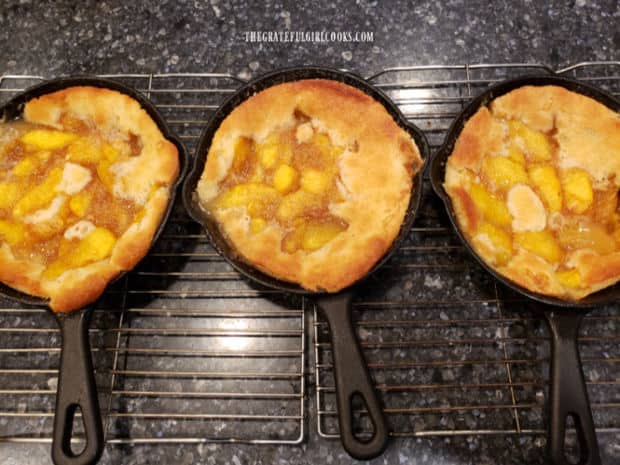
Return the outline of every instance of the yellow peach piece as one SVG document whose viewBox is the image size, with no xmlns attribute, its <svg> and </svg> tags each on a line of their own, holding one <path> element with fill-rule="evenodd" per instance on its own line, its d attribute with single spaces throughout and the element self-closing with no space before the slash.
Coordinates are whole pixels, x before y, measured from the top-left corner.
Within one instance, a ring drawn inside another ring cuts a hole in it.
<svg viewBox="0 0 620 465">
<path fill-rule="evenodd" d="M 512 221 L 512 217 L 505 203 L 488 192 L 483 186 L 478 183 L 471 183 L 469 193 L 473 201 L 477 208 L 482 214 L 486 220 L 498 226 L 509 227 Z"/>
<path fill-rule="evenodd" d="M 71 240 L 71 244 L 76 243 L 73 247 L 67 246 L 63 247 L 65 254 L 61 255 L 53 262 L 48 266 L 43 275 L 46 279 L 52 279 L 56 278 L 69 268 L 74 268 L 79 267 L 105 259 L 111 254 L 116 242 L 116 238 L 112 232 L 105 228 L 97 227 L 89 234 L 77 243 Z"/>
<path fill-rule="evenodd" d="M 481 173 L 484 179 L 497 189 L 508 188 L 516 184 L 524 184 L 528 182 L 528 176 L 523 165 L 520 164 L 507 157 L 499 156 L 486 157 L 482 162 Z"/>
<path fill-rule="evenodd" d="M 250 216 L 254 218 L 259 217 L 263 214 L 263 201 L 262 203 L 260 199 L 254 199 L 249 201 L 247 205 L 247 211 Z"/>
<path fill-rule="evenodd" d="M 295 190 L 297 186 L 299 177 L 298 173 L 293 167 L 283 164 L 278 167 L 274 173 L 273 182 L 274 186 L 279 193 L 285 194 Z"/>
<path fill-rule="evenodd" d="M 35 157 L 30 156 L 22 159 L 13 167 L 12 172 L 15 176 L 22 177 L 30 175 L 36 169 L 37 165 Z"/>
<path fill-rule="evenodd" d="M 312 137 L 311 144 L 318 148 L 321 154 L 329 161 L 330 161 L 342 154 L 344 151 L 344 147 L 333 145 L 329 138 L 326 134 L 321 133 L 317 133 Z"/>
<path fill-rule="evenodd" d="M 50 157 L 52 154 L 52 152 L 48 150 L 42 150 L 34 153 L 34 156 L 41 161 L 47 161 Z"/>
<path fill-rule="evenodd" d="M 274 168 L 278 160 L 279 145 L 277 135 L 271 135 L 264 141 L 256 145 L 256 150 L 259 161 L 265 169 L 269 169 Z"/>
<path fill-rule="evenodd" d="M 280 195 L 276 189 L 265 184 L 257 183 L 247 183 L 243 184 L 239 184 L 233 187 L 219 196 L 214 201 L 214 208 L 230 208 L 246 206 L 246 207 L 254 200 L 259 200 L 267 198 L 279 198 Z"/>
<path fill-rule="evenodd" d="M 11 182 L 0 182 L 0 209 L 8 209 L 12 208 L 19 199 L 22 193 L 22 188 L 19 184 Z"/>
<path fill-rule="evenodd" d="M 66 160 L 77 163 L 90 163 L 95 164 L 101 161 L 104 157 L 102 150 L 100 148 L 98 141 L 87 137 L 80 137 L 68 145 L 66 153 Z"/>
<path fill-rule="evenodd" d="M 240 137 L 236 140 L 233 151 L 234 155 L 232 166 L 232 171 L 238 173 L 243 172 L 251 158 L 254 152 L 254 144 L 252 139 L 245 137 Z"/>
<path fill-rule="evenodd" d="M 302 174 L 300 183 L 302 188 L 308 192 L 315 194 L 320 194 L 328 190 L 331 181 L 331 177 L 327 174 L 321 171 L 313 169 L 306 169 Z"/>
<path fill-rule="evenodd" d="M 109 192 L 113 192 L 113 188 L 115 180 L 115 176 L 110 169 L 111 164 L 113 163 L 106 159 L 103 159 L 98 163 L 97 168 L 97 174 L 102 184 L 106 187 Z"/>
<path fill-rule="evenodd" d="M 549 231 L 544 230 L 542 231 L 528 231 L 514 234 L 514 240 L 517 245 L 537 255 L 550 263 L 556 263 L 560 261 L 562 257 L 562 250 L 553 236 Z"/>
<path fill-rule="evenodd" d="M 586 171 L 577 168 L 573 168 L 562 173 L 561 183 L 564 191 L 566 206 L 570 211 L 577 214 L 582 214 L 592 206 L 594 196 L 592 186 L 589 175 Z"/>
<path fill-rule="evenodd" d="M 28 213 L 42 208 L 48 205 L 56 195 L 55 188 L 59 183 L 62 177 L 62 168 L 57 167 L 52 169 L 42 183 L 29 190 L 15 205 L 13 212 L 16 217 L 22 217 Z"/>
<path fill-rule="evenodd" d="M 79 217 L 83 217 L 89 207 L 92 195 L 86 191 L 82 191 L 70 199 L 69 206 L 71 212 L 75 215 Z"/>
<path fill-rule="evenodd" d="M 511 143 L 508 149 L 508 158 L 517 163 L 523 166 L 525 166 L 526 160 L 525 161 L 525 156 L 522 150 L 513 142 L 514 143 Z"/>
<path fill-rule="evenodd" d="M 556 276 L 560 284 L 565 287 L 576 288 L 580 287 L 581 279 L 579 271 L 575 269 L 571 269 L 569 270 L 561 271 L 556 273 Z"/>
<path fill-rule="evenodd" d="M 283 252 L 291 254 L 294 253 L 300 249 L 304 234 L 305 227 L 302 225 L 300 225 L 285 235 L 282 241 L 281 245 L 281 249 Z"/>
<path fill-rule="evenodd" d="M 285 222 L 290 221 L 302 215 L 307 208 L 317 203 L 318 199 L 316 196 L 303 190 L 299 190 L 284 197 L 276 212 L 276 215 L 279 220 Z"/>
<path fill-rule="evenodd" d="M 518 121 L 511 121 L 509 124 L 511 137 L 518 137 L 523 140 L 527 157 L 532 160 L 537 161 L 547 161 L 551 159 L 552 153 L 552 147 L 548 138 L 545 134 L 530 128 L 524 124 Z"/>
<path fill-rule="evenodd" d="M 265 228 L 267 224 L 265 220 L 261 218 L 253 218 L 250 223 L 250 231 L 253 233 L 257 233 L 261 231 Z"/>
<path fill-rule="evenodd" d="M 119 151 L 114 147 L 108 143 L 104 143 L 102 148 L 101 151 L 103 158 L 108 161 L 113 163 L 117 160 L 119 155 Z"/>
<path fill-rule="evenodd" d="M 58 277 L 63 273 L 68 270 L 71 266 L 63 260 L 57 259 L 50 263 L 47 267 L 42 274 L 42 277 L 46 279 L 54 279 Z"/>
<path fill-rule="evenodd" d="M 311 144 L 317 147 L 322 153 L 327 155 L 331 153 L 332 145 L 329 138 L 326 134 L 321 133 L 317 133 L 312 137 Z"/>
<path fill-rule="evenodd" d="M 604 255 L 612 253 L 616 250 L 616 242 L 611 234 L 609 234 L 604 226 L 585 220 L 567 224 L 558 231 L 558 239 L 561 245 L 567 249 L 574 250 L 588 248 L 593 250 L 599 254 Z"/>
<path fill-rule="evenodd" d="M 23 241 L 26 234 L 26 230 L 23 224 L 4 220 L 0 220 L 0 243 L 5 240 L 8 244 L 13 245 Z"/>
<path fill-rule="evenodd" d="M 482 223 L 479 227 L 477 232 L 473 239 L 474 244 L 479 248 L 485 251 L 493 257 L 493 264 L 500 266 L 508 262 L 512 255 L 512 240 L 509 234 L 504 230 L 489 223 Z"/>
<path fill-rule="evenodd" d="M 556 212 L 561 210 L 562 206 L 562 193 L 561 184 L 553 166 L 551 165 L 544 164 L 540 165 L 534 165 L 529 168 L 529 175 L 533 186 L 537 189 L 541 196 L 543 201 L 550 212 Z"/>
<path fill-rule="evenodd" d="M 26 144 L 30 145 L 42 150 L 54 150 L 63 147 L 78 138 L 77 135 L 56 130 L 46 129 L 35 129 L 24 134 L 20 140 Z"/>
<path fill-rule="evenodd" d="M 306 251 L 314 251 L 319 249 L 336 237 L 340 233 L 346 229 L 345 225 L 334 223 L 321 223 L 317 224 L 311 224 L 306 227 L 303 236 L 301 244 L 303 249 Z"/>
</svg>

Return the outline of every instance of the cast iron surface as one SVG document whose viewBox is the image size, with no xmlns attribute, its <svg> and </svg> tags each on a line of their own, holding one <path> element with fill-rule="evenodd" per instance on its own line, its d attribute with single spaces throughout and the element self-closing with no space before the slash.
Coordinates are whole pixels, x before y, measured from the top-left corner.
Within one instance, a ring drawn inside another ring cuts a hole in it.
<svg viewBox="0 0 620 465">
<path fill-rule="evenodd" d="M 459 227 L 451 201 L 443 187 L 446 163 L 465 124 L 480 107 L 488 105 L 494 99 L 522 86 L 557 85 L 595 99 L 615 111 L 620 111 L 620 102 L 608 94 L 596 88 L 565 77 L 542 75 L 523 77 L 502 82 L 492 87 L 476 98 L 461 112 L 452 125 L 442 146 L 433 157 L 431 164 L 431 180 L 433 188 L 444 204 L 450 220 L 457 234 L 470 254 L 490 273 L 500 282 L 531 300 L 528 310 L 543 315 L 551 333 L 551 377 L 549 437 L 549 453 L 553 464 L 568 463 L 565 454 L 565 431 L 567 418 L 571 416 L 576 426 L 580 449 L 580 464 L 600 464 L 599 450 L 577 347 L 577 336 L 580 323 L 588 309 L 618 301 L 620 297 L 620 284 L 609 287 L 577 301 L 573 301 L 542 295 L 528 290 L 501 275 L 486 263 L 474 250 Z"/>
<path fill-rule="evenodd" d="M 273 72 L 247 84 L 222 104 L 202 133 L 198 144 L 193 168 L 183 186 L 183 200 L 190 216 L 204 227 L 207 236 L 213 247 L 242 275 L 265 286 L 288 292 L 311 296 L 328 321 L 330 326 L 341 437 L 344 448 L 352 456 L 359 459 L 368 459 L 379 455 L 387 445 L 388 431 L 380 404 L 373 387 L 351 323 L 351 302 L 354 292 L 350 287 L 336 294 L 316 293 L 306 290 L 296 284 L 276 279 L 262 272 L 243 260 L 227 242 L 221 233 L 216 223 L 200 206 L 194 192 L 203 170 L 212 138 L 222 122 L 235 107 L 256 93 L 269 87 L 286 82 L 319 78 L 335 80 L 356 87 L 380 102 L 400 126 L 404 128 L 416 142 L 423 160 L 427 160 L 428 144 L 422 132 L 406 120 L 398 108 L 382 92 L 355 75 L 325 68 L 308 67 L 285 69 Z M 358 283 L 382 265 L 404 240 L 413 222 L 421 199 L 423 166 L 415 177 L 409 205 L 398 235 L 387 252 Z M 368 441 L 354 435 L 352 400 L 357 394 L 363 399 L 373 425 L 373 435 Z"/>
<path fill-rule="evenodd" d="M 106 441 L 100 464 L 198 462 L 214 460 L 273 463 L 357 463 L 343 450 L 339 437 L 328 324 L 314 311 L 302 318 L 310 299 L 256 286 L 236 272 L 210 246 L 198 224 L 188 219 L 179 200 L 156 246 L 143 263 L 109 289 L 97 303 L 89 331 Z M 544 407 L 548 398 L 549 347 L 542 318 L 522 311 L 524 299 L 498 283 L 465 252 L 425 174 L 423 200 L 408 238 L 384 266 L 357 290 L 351 314 L 393 438 L 384 454 L 370 463 L 392 463 L 427 456 L 431 463 L 544 464 Z M 0 349 L 0 451 L 10 461 L 48 463 L 60 350 L 60 336 L 52 313 L 6 301 L 0 310 L 2 342 Z M 388 71 L 370 81 L 388 94 L 409 120 L 424 130 L 434 153 L 441 145 L 448 127 L 470 99 L 487 89 L 491 81 L 547 69 L 544 65 L 520 67 L 493 64 Z M 617 392 L 620 381 L 618 306 L 613 304 L 586 315 L 580 329 L 579 348 L 604 465 L 620 463 Z M 202 130 L 219 105 L 243 84 L 230 75 L 131 75 L 113 76 L 148 96 L 192 154 Z M 560 73 L 591 81 L 611 92 L 620 93 L 620 64 L 578 65 Z M 13 76 L 2 79 L 3 102 L 42 79 Z M 269 350 L 265 358 L 247 357 L 248 350 Z M 209 328 L 221 328 L 226 335 L 202 333 Z M 568 433 L 569 448 L 577 439 L 572 427 Z M 362 411 L 361 430 L 371 430 Z M 218 380 L 220 370 L 236 379 Z M 187 378 L 187 370 L 196 370 L 200 377 Z M 284 337 L 272 333 L 280 327 L 288 332 Z M 269 392 L 270 399 L 262 400 L 256 392 Z M 132 370 L 147 370 L 147 376 L 136 376 Z M 239 334 L 239 328 L 260 331 Z M 217 354 L 204 353 L 217 346 Z"/>
<path fill-rule="evenodd" d="M 61 334 L 61 356 L 57 391 L 52 448 L 52 459 L 58 465 L 84 465 L 96 463 L 103 452 L 104 438 L 96 386 L 94 377 L 88 331 L 93 309 L 92 305 L 67 313 L 53 313 L 59 326 Z M 5 104 L 0 110 L 2 122 L 18 119 L 22 116 L 24 105 L 30 100 L 65 88 L 77 86 L 89 86 L 116 90 L 136 100 L 155 122 L 165 137 L 177 147 L 180 165 L 178 178 L 171 188 L 171 195 L 165 212 L 151 242 L 151 247 L 160 235 L 170 215 L 177 191 L 183 179 L 188 164 L 186 152 L 180 140 L 173 135 L 155 107 L 142 94 L 131 88 L 111 80 L 87 76 L 54 79 L 32 87 L 19 94 Z M 0 294 L 23 304 L 48 307 L 48 299 L 29 295 L 12 288 L 0 282 Z M 74 416 L 78 411 L 81 413 L 86 443 L 84 448 L 77 454 L 72 451 L 71 444 Z M 121 273 L 113 282 L 121 278 L 126 273 Z"/>
</svg>

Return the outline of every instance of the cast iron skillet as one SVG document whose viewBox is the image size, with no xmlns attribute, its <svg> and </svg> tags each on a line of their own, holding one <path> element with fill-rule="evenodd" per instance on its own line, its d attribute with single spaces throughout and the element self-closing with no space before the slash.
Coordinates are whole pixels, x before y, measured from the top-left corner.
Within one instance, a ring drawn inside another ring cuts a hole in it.
<svg viewBox="0 0 620 465">
<path fill-rule="evenodd" d="M 59 326 L 62 338 L 52 446 L 52 459 L 56 465 L 84 465 L 97 463 L 105 445 L 92 362 L 88 332 L 89 325 L 95 303 L 68 313 L 59 313 L 49 310 L 54 316 Z M 183 145 L 169 130 L 153 104 L 137 91 L 113 81 L 87 76 L 54 79 L 30 88 L 16 96 L 0 108 L 0 119 L 7 122 L 21 117 L 25 103 L 34 98 L 73 86 L 90 86 L 115 90 L 134 98 L 156 123 L 166 139 L 175 144 L 179 154 L 179 175 L 171 191 L 169 203 L 151 244 L 159 237 L 171 212 L 177 189 L 187 168 L 187 156 Z M 80 407 L 86 440 L 86 445 L 82 452 L 76 455 L 71 449 L 71 443 L 73 419 L 78 407 Z M 25 294 L 0 282 L 0 294 L 6 297 L 23 304 L 47 307 L 49 300 Z M 121 273 L 115 281 L 125 274 Z"/>
<path fill-rule="evenodd" d="M 356 87 L 380 102 L 394 118 L 413 138 L 424 161 L 429 151 L 427 142 L 421 131 L 407 121 L 396 106 L 381 92 L 356 75 L 325 68 L 303 67 L 279 70 L 266 75 L 247 84 L 227 100 L 215 113 L 201 135 L 196 152 L 195 164 L 183 186 L 183 201 L 191 217 L 203 226 L 206 234 L 212 245 L 236 270 L 249 279 L 271 288 L 301 295 L 311 296 L 327 320 L 330 328 L 341 440 L 348 453 L 357 459 L 368 459 L 379 455 L 387 445 L 388 431 L 381 407 L 374 390 L 351 323 L 351 301 L 355 292 L 353 286 L 334 294 L 310 292 L 296 284 L 276 279 L 262 272 L 241 259 L 223 237 L 214 220 L 204 212 L 194 194 L 197 184 L 204 169 L 207 154 L 213 137 L 222 122 L 234 108 L 254 94 L 269 87 L 285 82 L 317 78 L 334 80 Z M 404 240 L 414 219 L 420 201 L 422 189 L 422 167 L 415 177 L 413 189 L 407 212 L 397 237 L 387 252 L 374 266 L 366 276 L 381 266 Z M 353 431 L 351 401 L 354 395 L 360 395 L 365 401 L 369 415 L 374 427 L 374 434 L 369 440 L 364 441 L 356 437 Z"/>
<path fill-rule="evenodd" d="M 568 464 L 564 448 L 566 420 L 570 415 L 573 419 L 577 430 L 580 453 L 579 464 L 600 465 L 600 459 L 597 441 L 577 346 L 578 329 L 585 314 L 591 308 L 620 301 L 620 285 L 614 285 L 577 301 L 564 300 L 532 292 L 501 275 L 488 265 L 474 250 L 459 227 L 451 201 L 443 187 L 446 163 L 465 124 L 481 106 L 488 105 L 492 100 L 517 88 L 527 85 L 541 86 L 546 85 L 556 85 L 592 98 L 616 111 L 620 111 L 620 102 L 602 91 L 577 81 L 562 77 L 545 75 L 523 77 L 502 82 L 490 88 L 471 102 L 454 121 L 443 144 L 431 161 L 431 182 L 436 193 L 442 199 L 453 227 L 466 248 L 482 267 L 507 287 L 530 299 L 528 309 L 544 318 L 551 332 L 551 380 L 550 398 L 551 413 L 548 431 L 549 437 L 549 454 L 553 464 Z"/>
</svg>

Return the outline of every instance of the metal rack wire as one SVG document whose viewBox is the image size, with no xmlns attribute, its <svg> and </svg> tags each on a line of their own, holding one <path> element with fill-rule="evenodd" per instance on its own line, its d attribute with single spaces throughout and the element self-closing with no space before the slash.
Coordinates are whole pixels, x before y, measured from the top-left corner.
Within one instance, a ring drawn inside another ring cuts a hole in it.
<svg viewBox="0 0 620 465">
<path fill-rule="evenodd" d="M 241 279 L 210 247 L 197 226 L 193 225 L 178 205 L 160 241 L 141 266 L 111 288 L 96 309 L 90 335 L 108 444 L 230 442 L 294 444 L 305 438 L 306 396 L 304 301 L 252 285 Z M 522 301 L 498 287 L 468 259 L 451 231 L 426 182 L 423 207 L 406 244 L 361 292 L 353 310 L 357 329 L 394 436 L 542 434 L 548 353 L 541 321 L 517 313 Z M 50 442 L 57 374 L 59 337 L 52 314 L 40 308 L 23 308 L 0 299 L 0 442 Z M 393 98 L 408 118 L 424 130 L 434 149 L 442 142 L 445 131 L 465 103 L 492 81 L 532 72 L 554 72 L 542 65 L 506 64 L 389 68 L 367 78 Z M 215 108 L 242 83 L 228 74 L 117 75 L 107 76 L 144 91 L 153 101 L 192 154 L 202 128 Z M 581 350 L 598 433 L 620 436 L 620 336 L 618 307 L 594 311 L 586 319 L 581 336 Z M 315 313 L 313 325 L 317 432 L 324 437 L 338 437 L 327 326 Z M 620 96 L 620 63 L 584 63 L 557 72 L 588 80 Z M 38 76 L 1 76 L 0 100 L 4 101 L 22 89 L 43 80 Z M 362 429 L 369 427 L 360 411 Z"/>
<path fill-rule="evenodd" d="M 407 242 L 388 264 L 389 269 L 363 290 L 354 305 L 353 313 L 359 337 L 394 437 L 476 435 L 535 435 L 544 433 L 544 407 L 547 394 L 548 346 L 542 322 L 518 311 L 526 302 L 497 285 L 467 255 L 452 231 L 439 203 L 432 194 L 425 177 L 425 196 L 419 216 Z M 453 119 L 469 100 L 493 82 L 532 73 L 554 73 L 547 66 L 527 64 L 434 66 L 390 68 L 369 77 L 370 81 L 385 91 L 400 107 L 407 118 L 424 130 L 433 149 L 437 149 Z M 620 314 L 617 306 L 597 310 L 586 317 L 580 336 L 580 349 L 598 435 L 611 434 L 620 439 Z M 313 326 L 318 434 L 323 437 L 338 437 L 338 432 L 328 327 L 315 310 Z M 555 72 L 561 75 L 575 77 L 606 89 L 616 96 L 620 96 L 620 62 L 582 63 Z M 360 407 L 357 427 L 362 434 L 372 428 Z"/>
<path fill-rule="evenodd" d="M 294 444 L 304 438 L 305 396 L 305 330 L 303 301 L 248 284 L 212 249 L 198 227 L 189 220 L 180 205 L 176 205 L 171 219 L 155 248 L 137 269 L 107 292 L 95 311 L 90 334 L 107 444 L 231 442 Z M 20 307 L 2 300 L 0 309 L 0 442 L 50 442 L 57 377 L 59 334 L 52 315 L 44 309 Z M 207 73 L 175 75 L 114 75 L 109 77 L 135 87 L 148 95 L 192 154 L 199 134 L 212 112 L 241 82 L 229 75 Z M 41 81 L 38 76 L 2 76 L 0 80 L 0 96 L 3 102 L 20 90 Z"/>
</svg>

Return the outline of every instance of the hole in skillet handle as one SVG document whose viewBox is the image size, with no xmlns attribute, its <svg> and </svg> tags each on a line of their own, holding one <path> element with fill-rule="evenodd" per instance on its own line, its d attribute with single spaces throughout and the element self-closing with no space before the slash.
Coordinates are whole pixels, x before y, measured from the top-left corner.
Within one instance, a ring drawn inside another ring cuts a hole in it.
<svg viewBox="0 0 620 465">
<path fill-rule="evenodd" d="M 52 451 L 52 459 L 56 465 L 88 465 L 96 463 L 102 454 L 105 444 L 92 362 L 88 330 L 93 310 L 93 306 L 64 314 L 55 314 L 62 336 L 62 344 L 55 412 Z M 86 442 L 81 452 L 75 453 L 71 446 L 74 415 L 79 406 Z"/>
<path fill-rule="evenodd" d="M 67 413 L 66 426 L 70 426 L 65 433 L 65 438 L 72 438 L 75 431 L 80 429 L 84 431 L 83 417 L 81 408 L 79 404 L 72 404 L 67 409 Z M 69 440 L 67 445 L 66 454 L 70 454 L 73 456 L 79 456 L 86 448 L 86 443 L 82 442 L 71 445 L 71 441 Z"/>
<path fill-rule="evenodd" d="M 551 346 L 550 414 L 549 431 L 549 454 L 551 462 L 555 465 L 566 464 L 589 465 L 599 465 L 601 461 L 587 390 L 583 374 L 577 343 L 578 332 L 585 313 L 581 311 L 552 310 L 544 312 L 545 320 L 548 326 L 552 337 Z M 567 455 L 566 440 L 566 427 L 569 417 L 573 422 L 576 430 L 579 458 L 578 462 L 572 462 Z"/>
<path fill-rule="evenodd" d="M 67 313 L 53 313 L 60 328 L 62 340 L 52 446 L 52 459 L 56 465 L 92 465 L 98 461 L 103 451 L 105 444 L 92 362 L 88 330 L 94 306 L 94 302 L 87 307 Z M 44 82 L 27 89 L 4 104 L 0 110 L 1 120 L 6 121 L 21 118 L 26 103 L 34 98 L 70 87 L 79 86 L 89 86 L 118 91 L 134 99 L 156 124 L 165 138 L 177 147 L 179 162 L 179 171 L 176 181 L 170 188 L 169 202 L 151 241 L 150 248 L 154 246 L 171 214 L 176 196 L 188 169 L 188 158 L 186 149 L 178 137 L 173 134 L 153 104 L 139 92 L 118 82 L 93 76 L 77 76 L 60 78 Z M 23 304 L 49 308 L 49 300 L 22 293 L 0 282 L 0 294 Z M 78 410 L 81 414 L 81 419 L 87 442 L 79 453 L 75 453 L 71 447 L 73 431 L 73 421 Z M 108 284 L 108 287 L 127 273 L 123 272 Z"/>
<path fill-rule="evenodd" d="M 565 436 L 564 444 L 565 458 L 566 462 L 572 465 L 577 465 L 581 459 L 583 461 L 583 452 L 580 446 L 584 442 L 582 438 L 582 428 L 578 417 L 572 414 L 568 414 L 565 420 Z M 574 430 L 577 434 L 576 441 L 573 441 L 571 435 L 569 434 L 569 430 Z"/>
<path fill-rule="evenodd" d="M 552 351 L 551 387 L 548 453 L 553 464 L 564 464 L 568 462 L 564 450 L 566 416 L 572 416 L 577 427 L 580 455 L 580 465 L 600 465 L 600 455 L 577 347 L 577 335 L 580 323 L 588 308 L 616 302 L 620 299 L 620 283 L 587 296 L 579 301 L 568 301 L 532 292 L 502 276 L 488 265 L 474 250 L 460 229 L 451 201 L 443 187 L 446 163 L 465 124 L 481 106 L 486 105 L 494 99 L 522 86 L 558 85 L 572 91 L 592 98 L 616 112 L 620 111 L 620 101 L 601 90 L 575 80 L 557 76 L 542 75 L 517 78 L 496 84 L 471 101 L 451 125 L 443 145 L 431 159 L 431 181 L 433 189 L 443 202 L 450 220 L 458 237 L 476 261 L 502 284 L 534 302 L 531 310 L 543 315 L 552 333 L 551 347 Z"/>
<path fill-rule="evenodd" d="M 61 333 L 61 353 L 58 377 L 53 431 L 52 452 L 52 459 L 56 465 L 91 465 L 96 463 L 102 454 L 105 445 L 97 389 L 95 383 L 88 330 L 93 310 L 93 306 L 66 313 L 53 313 Z M 0 295 L 25 305 L 48 308 L 49 303 L 47 299 L 32 296 L 20 292 L 0 282 Z M 80 453 L 74 453 L 71 446 L 71 441 L 73 434 L 73 421 L 79 406 L 86 442 Z"/>
<path fill-rule="evenodd" d="M 327 294 L 315 299 L 318 307 L 327 320 L 329 326 L 339 425 L 340 437 L 344 448 L 351 456 L 359 460 L 367 460 L 378 456 L 386 449 L 389 433 L 381 404 L 373 386 L 364 357 L 355 334 L 351 319 L 351 302 L 355 291 L 348 290 L 332 295 Z M 372 434 L 369 438 L 363 437 L 356 432 L 353 398 L 361 399 L 365 405 L 373 429 Z"/>
<path fill-rule="evenodd" d="M 371 418 L 365 418 L 368 414 L 369 410 L 363 395 L 359 392 L 354 392 L 350 400 L 353 420 L 352 425 L 353 433 L 357 440 L 363 442 L 370 440 L 375 434 L 374 424 Z M 370 428 L 368 428 L 368 423 L 370 423 Z"/>
<path fill-rule="evenodd" d="M 406 238 L 413 222 L 421 200 L 424 163 L 429 159 L 429 146 L 424 134 L 404 117 L 400 111 L 386 95 L 363 79 L 353 74 L 325 68 L 306 67 L 279 70 L 261 77 L 243 87 L 229 98 L 215 113 L 202 133 L 197 148 L 193 166 L 183 186 L 183 199 L 185 207 L 191 217 L 202 225 L 211 244 L 234 268 L 247 278 L 266 286 L 284 291 L 310 296 L 326 317 L 330 327 L 334 357 L 342 361 L 335 363 L 335 372 L 341 440 L 346 451 L 352 456 L 359 459 L 370 459 L 382 453 L 386 446 L 389 434 L 383 413 L 370 379 L 367 368 L 350 320 L 350 303 L 353 293 L 351 287 L 337 294 L 314 294 L 297 285 L 274 278 L 260 271 L 242 259 L 224 238 L 216 223 L 202 208 L 195 193 L 196 188 L 203 171 L 213 136 L 221 124 L 234 108 L 256 93 L 275 85 L 296 80 L 321 78 L 338 81 L 359 89 L 380 103 L 401 127 L 409 133 L 418 147 L 423 163 L 414 179 L 414 185 L 407 211 L 399 232 L 391 247 L 366 275 L 370 275 L 384 263 Z M 353 434 L 351 401 L 354 394 L 362 396 L 370 415 L 374 430 L 373 437 L 367 441 Z"/>
</svg>

